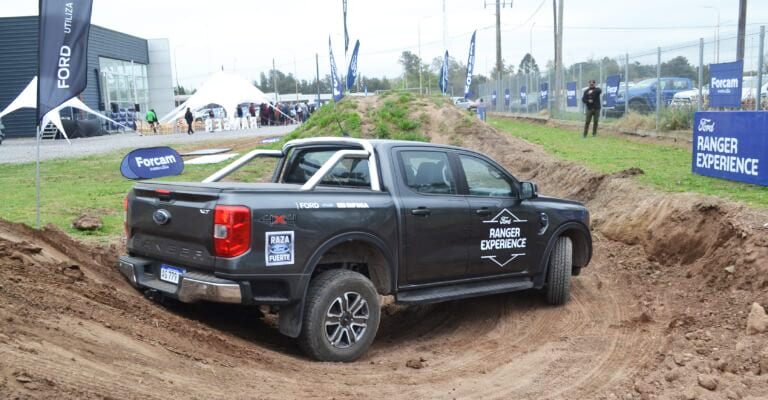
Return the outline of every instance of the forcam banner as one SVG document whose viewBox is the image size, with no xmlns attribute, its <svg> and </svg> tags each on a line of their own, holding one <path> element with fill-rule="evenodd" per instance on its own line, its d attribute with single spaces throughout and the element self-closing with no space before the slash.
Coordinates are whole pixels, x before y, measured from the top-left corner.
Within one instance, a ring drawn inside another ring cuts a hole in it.
<svg viewBox="0 0 768 400">
<path fill-rule="evenodd" d="M 129 179 L 149 179 L 166 176 L 172 176 L 181 174 L 184 169 L 184 163 L 178 152 L 171 148 L 167 147 L 154 147 L 152 148 L 143 148 L 134 150 L 127 154 L 122 161 L 120 169 L 122 175 Z"/>
<path fill-rule="evenodd" d="M 768 171 L 766 171 L 768 160 L 768 112 L 741 111 L 743 112 L 696 112 L 694 120 L 694 132 L 692 169 L 694 173 L 725 179 L 750 183 L 764 186 L 768 186 Z"/>
<path fill-rule="evenodd" d="M 548 102 L 548 83 L 545 82 L 540 84 L 540 106 L 545 107 L 547 106 Z"/>
<path fill-rule="evenodd" d="M 576 94 L 577 90 L 577 82 L 566 82 L 567 107 L 577 107 L 578 103 L 577 102 L 577 98 Z"/>
<path fill-rule="evenodd" d="M 38 48 L 39 72 L 37 97 L 38 103 L 38 125 L 43 116 L 53 109 L 82 92 L 86 86 L 87 70 L 87 57 L 88 39 L 92 7 L 92 0 L 40 0 L 40 27 Z"/>
<path fill-rule="evenodd" d="M 521 86 L 520 91 L 520 104 L 522 105 L 526 105 L 527 103 L 527 97 L 526 86 Z"/>
<path fill-rule="evenodd" d="M 616 103 L 616 99 L 621 80 L 621 75 L 611 75 L 607 76 L 606 81 L 606 95 L 604 96 L 605 106 L 607 108 L 614 108 Z"/>
<path fill-rule="evenodd" d="M 467 98 L 471 96 L 470 88 L 471 86 L 473 71 L 475 60 L 475 43 L 476 31 L 472 34 L 470 45 L 467 66 L 465 83 L 464 98 Z"/>
<path fill-rule="evenodd" d="M 709 105 L 713 107 L 741 107 L 743 60 L 734 62 L 715 64 L 709 64 L 710 79 L 709 86 Z"/>
<path fill-rule="evenodd" d="M 348 69 L 347 77 L 346 82 L 348 91 L 350 91 L 354 84 L 357 74 L 357 64 L 359 45 L 359 40 L 357 40 L 355 44 Z"/>
<path fill-rule="evenodd" d="M 335 61 L 333 56 L 330 35 L 329 37 L 329 53 L 331 73 L 332 83 L 333 101 L 337 102 L 341 100 L 343 96 L 343 92 L 341 83 L 338 77 Z"/>
<path fill-rule="evenodd" d="M 448 88 L 449 72 L 449 54 L 447 50 L 445 51 L 444 60 L 440 71 L 440 75 L 438 84 L 442 94 L 446 93 Z"/>
<path fill-rule="evenodd" d="M 510 105 L 510 91 L 507 87 L 507 89 L 505 89 L 504 98 L 504 103 L 506 107 L 509 107 Z"/>
</svg>

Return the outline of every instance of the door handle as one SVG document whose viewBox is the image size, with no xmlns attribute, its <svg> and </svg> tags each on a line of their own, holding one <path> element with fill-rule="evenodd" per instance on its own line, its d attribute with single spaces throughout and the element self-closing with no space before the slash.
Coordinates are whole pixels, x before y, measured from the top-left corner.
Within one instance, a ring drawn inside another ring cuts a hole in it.
<svg viewBox="0 0 768 400">
<path fill-rule="evenodd" d="M 487 216 L 491 214 L 491 211 L 488 209 L 486 208 L 476 209 L 476 214 L 480 216 Z"/>
<path fill-rule="evenodd" d="M 412 209 L 411 212 L 412 215 L 421 216 L 428 216 L 431 214 L 431 210 L 428 209 L 423 207 L 420 207 L 416 209 Z"/>
</svg>

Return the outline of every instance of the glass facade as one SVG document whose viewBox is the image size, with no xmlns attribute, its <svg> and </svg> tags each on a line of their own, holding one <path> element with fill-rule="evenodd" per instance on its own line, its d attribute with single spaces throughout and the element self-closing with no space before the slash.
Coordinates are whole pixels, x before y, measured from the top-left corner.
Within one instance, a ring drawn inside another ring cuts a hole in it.
<svg viewBox="0 0 768 400">
<path fill-rule="evenodd" d="M 140 104 L 141 114 L 147 111 L 149 104 L 149 96 L 147 72 L 147 65 L 139 63 L 102 57 L 99 57 L 99 63 L 101 74 L 101 95 L 107 111 L 111 111 L 111 103 L 116 103 L 119 109 L 133 110 L 135 104 Z"/>
</svg>

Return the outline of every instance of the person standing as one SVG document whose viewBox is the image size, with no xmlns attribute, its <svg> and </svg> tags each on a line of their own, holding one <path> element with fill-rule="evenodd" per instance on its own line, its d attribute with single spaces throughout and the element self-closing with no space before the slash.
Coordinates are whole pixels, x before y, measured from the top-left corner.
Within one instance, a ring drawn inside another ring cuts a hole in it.
<svg viewBox="0 0 768 400">
<path fill-rule="evenodd" d="M 483 121 L 486 121 L 486 107 L 482 98 L 480 98 L 478 103 L 477 105 L 476 112 L 479 119 Z"/>
<path fill-rule="evenodd" d="M 597 132 L 601 105 L 600 94 L 601 96 L 601 89 L 595 86 L 595 80 L 589 80 L 589 87 L 583 92 L 582 101 L 586 107 L 586 120 L 583 133 L 583 138 L 586 138 L 591 120 L 594 118 L 592 136 L 595 137 Z"/>
<path fill-rule="evenodd" d="M 152 128 L 154 133 L 157 133 L 157 129 L 156 125 L 158 122 L 156 114 L 154 109 L 150 109 L 146 114 L 146 120 Z"/>
<path fill-rule="evenodd" d="M 190 135 L 194 133 L 193 129 L 192 128 L 193 119 L 193 115 L 191 112 L 190 108 L 188 107 L 185 114 L 185 119 L 188 125 L 188 129 L 187 133 Z"/>
</svg>

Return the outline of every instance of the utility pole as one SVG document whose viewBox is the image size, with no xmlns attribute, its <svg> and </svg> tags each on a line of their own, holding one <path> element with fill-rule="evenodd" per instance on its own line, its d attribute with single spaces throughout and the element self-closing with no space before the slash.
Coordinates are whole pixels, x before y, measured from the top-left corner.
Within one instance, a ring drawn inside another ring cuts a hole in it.
<svg viewBox="0 0 768 400">
<path fill-rule="evenodd" d="M 497 81 L 501 75 L 503 69 L 501 53 L 501 39 L 500 22 L 500 18 L 501 0 L 496 0 L 496 59 Z"/>
<path fill-rule="evenodd" d="M 738 33 L 737 50 L 737 60 L 743 60 L 744 56 L 745 38 L 746 15 L 747 9 L 747 0 L 740 0 L 739 5 Z"/>
<path fill-rule="evenodd" d="M 554 90 L 555 98 L 555 111 L 560 111 L 560 94 L 562 93 L 563 77 L 562 46 L 563 26 L 564 0 L 560 0 L 559 3 L 557 19 L 556 43 L 555 52 L 555 71 L 556 75 L 555 84 L 555 92 Z"/>
</svg>

